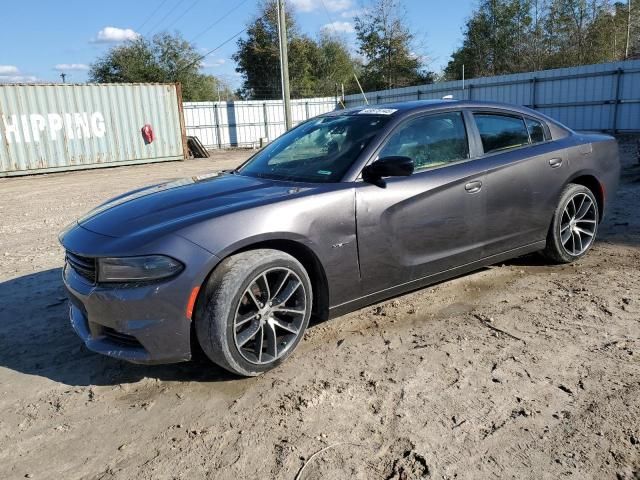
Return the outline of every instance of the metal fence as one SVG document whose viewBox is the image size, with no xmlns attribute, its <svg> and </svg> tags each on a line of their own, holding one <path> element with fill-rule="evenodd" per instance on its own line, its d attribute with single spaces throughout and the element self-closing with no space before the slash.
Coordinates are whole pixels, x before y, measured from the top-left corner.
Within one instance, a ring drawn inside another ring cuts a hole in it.
<svg viewBox="0 0 640 480">
<path fill-rule="evenodd" d="M 619 133 L 640 132 L 640 60 L 627 61 L 481 78 L 416 86 L 365 93 L 370 104 L 408 101 L 419 99 L 439 99 L 450 94 L 455 99 L 465 99 L 493 101 L 524 105 L 542 112 L 577 130 L 593 130 Z M 210 102 L 184 103 L 184 111 L 187 134 L 198 136 L 207 148 L 222 148 L 231 146 L 248 147 L 258 146 L 261 138 L 272 140 L 284 132 L 285 126 L 282 100 L 262 101 Z M 292 100 L 292 112 L 294 123 L 339 108 L 334 97 Z M 345 96 L 344 102 L 346 108 L 366 104 L 363 96 L 359 94 Z"/>
<path fill-rule="evenodd" d="M 27 174 L 183 159 L 185 150 L 181 109 L 181 94 L 179 84 L 24 84 L 20 85 L 0 85 L 0 176 Z"/>
<path fill-rule="evenodd" d="M 184 102 L 184 113 L 187 135 L 197 136 L 207 148 L 244 147 L 254 147 L 259 145 L 261 139 L 272 140 L 285 132 L 285 123 L 283 102 L 278 100 L 267 100 L 263 101 L 205 102 Z M 337 104 L 335 98 L 331 97 L 324 98 L 314 98 L 291 101 L 293 123 L 296 124 L 307 119 L 335 109 Z"/>
<path fill-rule="evenodd" d="M 455 81 L 366 93 L 367 98 L 370 104 L 408 101 L 419 99 L 438 99 L 450 94 L 455 99 L 466 99 L 502 102 L 523 105 L 540 111 L 576 130 L 594 130 L 618 133 L 631 132 L 640 132 L 640 60 L 627 61 L 482 78 L 472 79 L 465 82 Z M 349 107 L 365 104 L 362 94 L 345 96 L 345 105 Z"/>
</svg>

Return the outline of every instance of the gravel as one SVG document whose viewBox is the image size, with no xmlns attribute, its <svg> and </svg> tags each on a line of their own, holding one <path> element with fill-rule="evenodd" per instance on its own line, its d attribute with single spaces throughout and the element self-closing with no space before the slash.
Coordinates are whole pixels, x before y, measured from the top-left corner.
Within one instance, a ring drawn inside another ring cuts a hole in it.
<svg viewBox="0 0 640 480">
<path fill-rule="evenodd" d="M 88 352 L 69 327 L 60 276 L 63 257 L 56 235 L 64 226 L 95 205 L 119 193 L 151 183 L 228 168 L 247 157 L 248 151 L 217 152 L 209 159 L 7 179 L 0 179 L 0 474 L 0 478 L 130 479 L 217 478 L 351 478 L 355 479 L 480 478 L 636 478 L 640 473 L 640 250 L 640 172 L 634 138 L 621 142 L 624 164 L 623 178 L 616 200 L 591 253 L 575 265 L 551 266 L 535 255 L 521 258 L 378 304 L 310 328 L 295 354 L 284 364 L 259 378 L 239 379 L 205 362 L 150 367 L 132 365 Z"/>
</svg>

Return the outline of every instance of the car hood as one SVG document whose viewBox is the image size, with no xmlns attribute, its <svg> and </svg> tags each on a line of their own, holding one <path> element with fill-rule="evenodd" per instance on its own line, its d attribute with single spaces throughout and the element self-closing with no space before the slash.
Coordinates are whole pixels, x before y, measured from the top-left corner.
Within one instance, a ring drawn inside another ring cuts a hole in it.
<svg viewBox="0 0 640 480">
<path fill-rule="evenodd" d="M 238 210 L 268 203 L 307 191 L 314 187 L 293 183 L 229 174 L 211 174 L 203 176 L 193 177 L 156 185 L 130 192 L 110 200 L 90 212 L 77 221 L 80 226 L 96 233 L 116 237 L 173 231 L 185 226 L 210 218 Z"/>
</svg>

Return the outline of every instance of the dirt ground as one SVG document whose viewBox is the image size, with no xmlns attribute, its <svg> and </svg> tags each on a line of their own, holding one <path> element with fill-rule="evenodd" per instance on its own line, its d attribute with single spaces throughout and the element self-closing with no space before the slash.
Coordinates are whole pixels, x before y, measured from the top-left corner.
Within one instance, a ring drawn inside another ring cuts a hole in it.
<svg viewBox="0 0 640 480">
<path fill-rule="evenodd" d="M 284 365 L 256 379 L 238 379 L 205 362 L 151 367 L 132 365 L 88 352 L 70 329 L 60 276 L 63 256 L 56 234 L 68 223 L 98 203 L 117 194 L 150 183 L 229 167 L 246 157 L 247 151 L 219 153 L 210 159 L 0 180 L 0 479 L 119 479 L 228 478 L 321 479 L 515 478 L 640 479 L 640 171 L 634 139 L 622 142 L 624 173 L 614 208 L 601 229 L 598 242 L 586 258 L 570 266 L 549 266 L 536 256 L 517 259 L 311 327 L 296 352 Z"/>
</svg>

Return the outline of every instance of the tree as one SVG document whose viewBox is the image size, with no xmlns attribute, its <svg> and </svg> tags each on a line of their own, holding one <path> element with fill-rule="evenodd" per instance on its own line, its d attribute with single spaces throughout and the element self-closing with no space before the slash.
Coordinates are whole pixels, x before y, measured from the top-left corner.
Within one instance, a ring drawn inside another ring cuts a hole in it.
<svg viewBox="0 0 640 480">
<path fill-rule="evenodd" d="M 347 48 L 339 39 L 322 33 L 318 42 L 300 32 L 296 23 L 294 11 L 287 6 L 286 16 L 288 40 L 289 71 L 291 96 L 295 98 L 335 95 L 335 84 L 347 81 L 353 71 L 351 66 L 352 60 Z M 243 83 L 239 93 L 242 98 L 280 99 L 282 95 L 281 86 L 277 13 L 277 5 L 275 0 L 263 0 L 258 14 L 248 26 L 246 37 L 238 40 L 236 53 L 232 57 L 237 63 L 236 71 L 242 75 Z"/>
<path fill-rule="evenodd" d="M 530 70 L 533 63 L 539 63 L 539 51 L 541 47 L 539 39 L 539 16 L 535 24 L 531 14 L 533 3 L 529 0 L 481 0 L 479 7 L 472 15 L 465 25 L 463 45 L 452 54 L 452 58 L 445 70 L 445 78 L 450 79 L 460 79 L 462 75 L 462 65 L 464 64 L 466 77 L 491 76 Z"/>
<path fill-rule="evenodd" d="M 590 28 L 589 36 L 598 57 L 608 58 L 614 60 L 620 60 L 640 57 L 640 1 L 635 0 L 631 2 L 618 2 L 611 4 L 607 1 L 603 1 L 598 10 L 598 14 Z"/>
<path fill-rule="evenodd" d="M 336 94 L 336 86 L 344 85 L 346 92 L 357 92 L 357 86 L 354 80 L 354 72 L 360 71 L 361 66 L 350 54 L 344 40 L 338 36 L 329 33 L 325 31 L 320 36 L 314 58 L 310 61 L 312 62 L 313 75 L 315 79 L 315 91 L 317 96 L 330 96 Z"/>
<path fill-rule="evenodd" d="M 486 75 L 490 75 L 491 68 L 490 63 L 492 56 L 493 44 L 487 40 L 490 35 L 491 26 L 488 17 L 484 14 L 480 12 L 475 12 L 467 22 L 465 28 L 463 44 L 459 49 L 454 52 L 444 71 L 444 78 L 447 80 L 458 80 L 462 78 L 462 71 L 464 66 L 466 77 L 471 78 Z"/>
<path fill-rule="evenodd" d="M 229 87 L 213 76 L 200 73 L 201 57 L 193 45 L 186 41 L 178 34 L 161 33 L 156 35 L 151 40 L 141 37 L 111 49 L 103 56 L 97 59 L 90 67 L 89 76 L 90 81 L 98 83 L 112 83 L 155 82 L 168 83 L 181 82 L 183 99 L 187 101 L 210 101 L 218 99 L 218 88 L 228 95 Z"/>
<path fill-rule="evenodd" d="M 595 2 L 590 8 L 586 0 L 551 0 L 549 13 L 546 21 L 550 48 L 550 55 L 546 62 L 548 68 L 588 64 L 592 62 L 592 56 L 588 46 L 587 38 L 590 26 L 596 14 Z"/>
<path fill-rule="evenodd" d="M 240 38 L 237 43 L 237 50 L 232 57 L 237 64 L 236 71 L 243 76 L 243 84 L 239 92 L 242 98 L 254 98 L 275 99 L 281 97 L 277 18 L 277 12 L 275 2 L 271 1 L 263 1 L 261 5 L 261 12 L 248 27 L 246 32 L 247 38 Z M 291 19 L 291 15 L 287 15 L 287 28 L 290 35 L 295 32 Z M 291 51 L 290 58 L 295 58 L 295 54 Z"/>
<path fill-rule="evenodd" d="M 425 70 L 420 57 L 414 53 L 414 34 L 405 26 L 406 22 L 403 6 L 398 0 L 372 0 L 369 6 L 362 15 L 358 15 L 355 19 L 355 29 L 359 47 L 359 52 L 364 58 L 361 82 L 365 90 L 376 90 L 407 86 L 423 83 L 432 83 L 434 79 L 434 74 Z"/>
<path fill-rule="evenodd" d="M 610 4 L 610 0 L 481 0 L 479 7 L 465 24 L 463 45 L 453 53 L 444 73 L 445 79 L 460 79 L 463 63 L 467 77 L 476 77 L 572 66 L 620 60 L 625 59 L 627 30 L 631 32 L 629 36 L 629 58 L 640 54 L 640 37 L 639 2 L 635 0 L 629 13 L 627 2 Z"/>
</svg>

